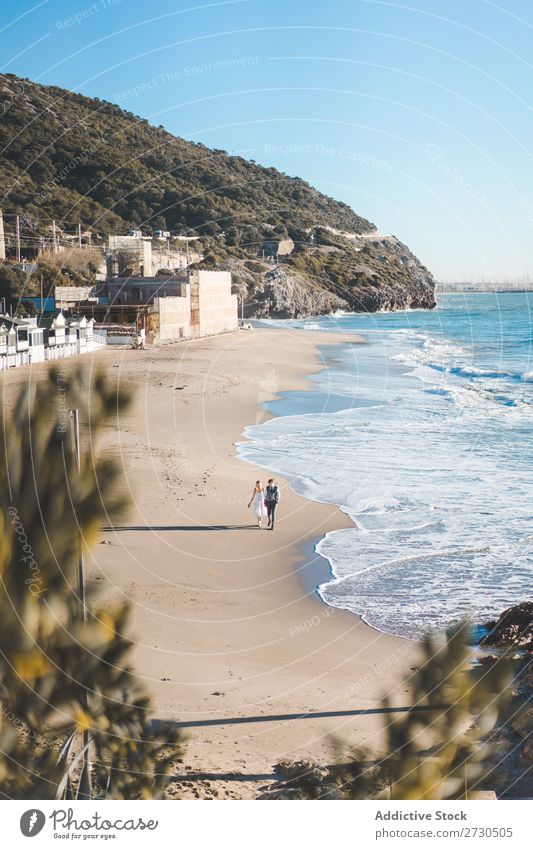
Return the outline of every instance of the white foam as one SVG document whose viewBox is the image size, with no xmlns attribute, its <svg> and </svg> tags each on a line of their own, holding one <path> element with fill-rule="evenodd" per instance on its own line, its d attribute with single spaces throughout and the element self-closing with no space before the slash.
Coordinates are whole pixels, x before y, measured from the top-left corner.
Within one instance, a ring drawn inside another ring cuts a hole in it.
<svg viewBox="0 0 533 849">
<path fill-rule="evenodd" d="M 340 365 L 317 380 L 317 389 L 347 396 L 347 410 L 335 413 L 281 417 L 244 431 L 250 441 L 239 446 L 239 454 L 245 459 L 288 477 L 294 490 L 315 500 L 337 505 L 351 517 L 355 527 L 328 534 L 316 547 L 332 566 L 332 579 L 319 589 L 326 602 L 362 614 L 369 623 L 388 632 L 417 638 L 427 627 L 445 626 L 467 612 L 481 619 L 501 612 L 507 606 L 530 596 L 533 574 L 533 538 L 528 536 L 531 512 L 531 397 L 521 394 L 528 374 L 502 369 L 475 365 L 468 347 L 408 329 L 377 330 L 364 328 L 374 344 L 363 349 L 343 349 L 335 355 Z M 373 406 L 356 406 L 371 399 Z"/>
</svg>

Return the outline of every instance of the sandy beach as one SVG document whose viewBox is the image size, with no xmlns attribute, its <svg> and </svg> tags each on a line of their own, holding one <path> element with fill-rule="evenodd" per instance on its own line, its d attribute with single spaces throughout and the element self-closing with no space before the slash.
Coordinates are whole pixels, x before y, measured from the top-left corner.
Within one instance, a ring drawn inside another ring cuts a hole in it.
<svg viewBox="0 0 533 849">
<path fill-rule="evenodd" d="M 379 750 L 383 715 L 379 714 L 380 698 L 387 692 L 399 706 L 409 699 L 402 679 L 416 661 L 416 645 L 374 631 L 353 614 L 325 606 L 315 592 L 317 581 L 327 579 L 327 563 L 313 553 L 313 545 L 325 532 L 345 526 L 349 519 L 340 510 L 296 496 L 279 477 L 282 495 L 276 531 L 257 530 L 247 505 L 254 482 L 270 475 L 237 459 L 235 443 L 242 440 L 243 427 L 266 418 L 260 404 L 281 391 L 310 388 L 305 376 L 323 367 L 318 346 L 355 338 L 300 331 L 257 329 L 139 351 L 109 348 L 64 364 L 104 365 L 110 377 L 136 390 L 132 410 L 109 429 L 103 450 L 119 460 L 133 504 L 122 524 L 105 530 L 87 562 L 89 579 L 111 597 L 131 600 L 135 669 L 153 698 L 154 716 L 188 723 L 189 746 L 168 793 L 185 797 L 252 798 L 273 779 L 273 766 L 281 760 L 313 759 L 325 763 L 333 759 L 332 739 Z M 44 367 L 16 369 L 2 375 L 8 404 L 17 385 L 42 378 Z"/>
</svg>

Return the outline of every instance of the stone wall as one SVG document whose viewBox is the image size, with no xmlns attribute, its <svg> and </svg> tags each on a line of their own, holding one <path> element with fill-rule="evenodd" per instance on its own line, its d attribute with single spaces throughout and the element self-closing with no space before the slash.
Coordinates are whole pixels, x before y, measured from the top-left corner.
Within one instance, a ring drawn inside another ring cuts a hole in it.
<svg viewBox="0 0 533 849">
<path fill-rule="evenodd" d="M 161 342 L 187 339 L 233 331 L 238 329 L 238 309 L 237 296 L 231 294 L 231 272 L 214 272 L 201 270 L 192 272 L 189 284 L 183 286 L 183 295 L 179 297 L 170 296 L 155 298 L 150 315 L 150 329 Z"/>
<path fill-rule="evenodd" d="M 204 336 L 233 331 L 238 329 L 238 309 L 237 296 L 231 294 L 231 284 L 232 280 L 230 272 L 217 272 L 201 270 L 192 273 L 191 278 L 197 277 L 199 292 L 199 321 L 200 335 Z"/>
<path fill-rule="evenodd" d="M 154 323 L 153 327 L 154 331 L 161 341 L 171 341 L 191 337 L 190 314 L 190 291 L 189 286 L 186 286 L 186 295 L 183 297 L 172 297 L 156 298 L 154 304 L 153 312 L 154 318 Z"/>
</svg>

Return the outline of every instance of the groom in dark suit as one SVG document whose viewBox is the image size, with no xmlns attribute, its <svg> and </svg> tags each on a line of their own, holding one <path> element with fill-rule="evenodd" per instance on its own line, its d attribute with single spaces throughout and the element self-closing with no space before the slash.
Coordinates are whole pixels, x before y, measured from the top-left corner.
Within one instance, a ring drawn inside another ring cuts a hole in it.
<svg viewBox="0 0 533 849">
<path fill-rule="evenodd" d="M 267 510 L 268 522 L 268 528 L 273 530 L 274 526 L 276 509 L 280 499 L 280 491 L 278 485 L 273 479 L 269 479 L 265 491 L 265 505 Z"/>
</svg>

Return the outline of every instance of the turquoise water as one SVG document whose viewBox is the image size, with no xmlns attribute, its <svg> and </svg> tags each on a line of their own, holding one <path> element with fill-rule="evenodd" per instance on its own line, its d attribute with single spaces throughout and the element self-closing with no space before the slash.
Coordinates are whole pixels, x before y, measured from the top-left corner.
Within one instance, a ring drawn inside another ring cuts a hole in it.
<svg viewBox="0 0 533 849">
<path fill-rule="evenodd" d="M 331 564 L 332 579 L 318 589 L 326 603 L 354 611 L 379 630 L 416 638 L 429 628 L 446 626 L 465 615 L 479 622 L 530 596 L 533 573 L 531 523 L 533 380 L 531 316 L 533 295 L 527 292 L 503 294 L 441 295 L 437 310 L 329 316 L 274 324 L 296 329 L 352 332 L 365 336 L 368 345 L 336 345 L 323 347 L 326 368 L 312 379 L 313 392 L 287 393 L 268 406 L 277 418 L 245 430 L 249 441 L 238 448 L 241 457 L 285 476 L 295 490 L 311 498 L 339 506 L 351 517 L 354 527 L 326 535 L 316 548 Z"/>
</svg>

